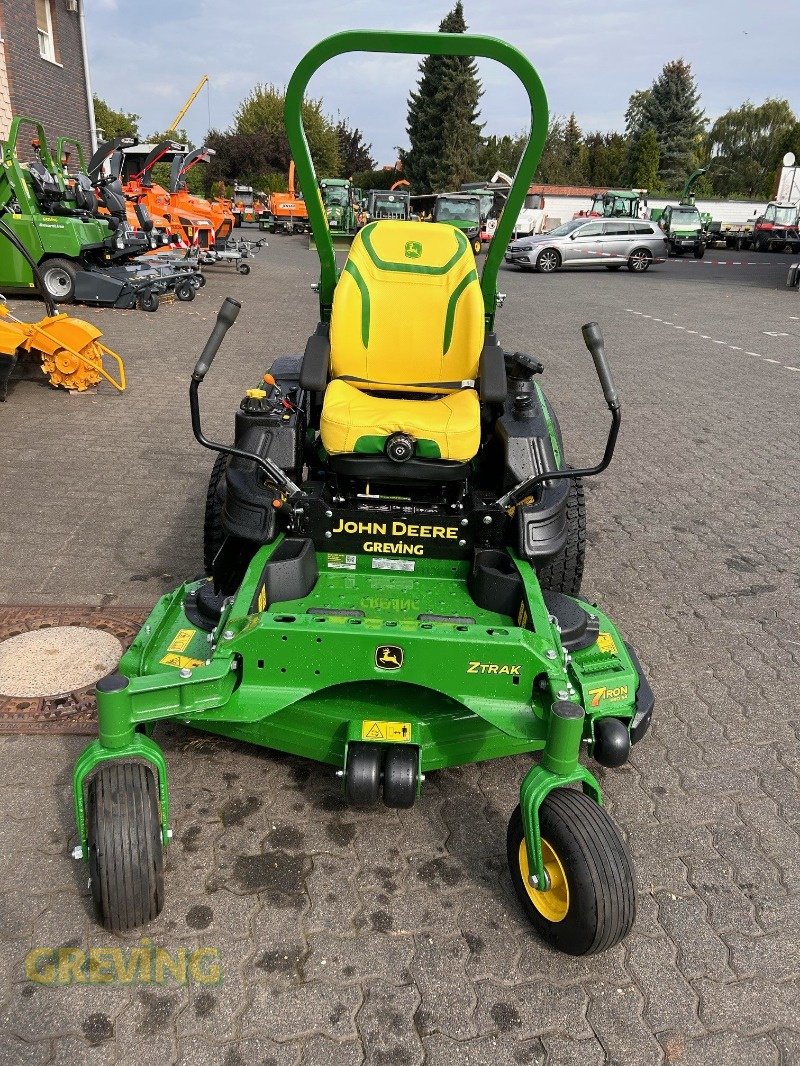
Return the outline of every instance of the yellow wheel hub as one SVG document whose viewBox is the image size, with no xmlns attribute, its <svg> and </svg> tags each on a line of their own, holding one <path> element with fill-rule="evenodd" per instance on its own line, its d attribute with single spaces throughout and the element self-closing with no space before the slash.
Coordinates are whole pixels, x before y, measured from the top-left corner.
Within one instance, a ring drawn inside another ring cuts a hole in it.
<svg viewBox="0 0 800 1066">
<path fill-rule="evenodd" d="M 563 866 L 557 854 L 548 842 L 543 839 L 541 843 L 544 865 L 549 881 L 549 888 L 543 891 L 536 890 L 531 884 L 526 842 L 524 838 L 520 841 L 518 861 L 523 884 L 530 899 L 534 906 L 545 919 L 553 923 L 561 922 L 567 915 L 569 908 L 569 887 Z"/>
</svg>

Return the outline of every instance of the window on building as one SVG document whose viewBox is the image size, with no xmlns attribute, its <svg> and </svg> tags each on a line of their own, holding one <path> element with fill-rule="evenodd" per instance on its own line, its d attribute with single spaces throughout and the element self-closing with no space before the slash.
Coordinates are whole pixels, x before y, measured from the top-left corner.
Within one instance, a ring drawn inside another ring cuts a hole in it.
<svg viewBox="0 0 800 1066">
<path fill-rule="evenodd" d="M 41 57 L 52 62 L 56 62 L 53 34 L 51 4 L 51 0 L 36 0 L 36 13 L 39 49 Z"/>
</svg>

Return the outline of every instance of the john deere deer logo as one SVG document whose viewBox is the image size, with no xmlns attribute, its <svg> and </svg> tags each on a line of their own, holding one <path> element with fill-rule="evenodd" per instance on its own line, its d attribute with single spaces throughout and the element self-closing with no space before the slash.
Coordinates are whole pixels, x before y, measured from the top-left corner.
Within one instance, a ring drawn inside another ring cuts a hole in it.
<svg viewBox="0 0 800 1066">
<path fill-rule="evenodd" d="M 403 652 L 401 648 L 397 646 L 387 645 L 377 647 L 375 654 L 375 664 L 379 669 L 388 670 L 395 670 L 400 669 L 403 663 Z"/>
<path fill-rule="evenodd" d="M 413 259 L 419 259 L 422 255 L 422 246 L 420 242 L 416 241 L 407 241 L 405 245 L 405 249 L 404 253 L 406 258 Z"/>
</svg>

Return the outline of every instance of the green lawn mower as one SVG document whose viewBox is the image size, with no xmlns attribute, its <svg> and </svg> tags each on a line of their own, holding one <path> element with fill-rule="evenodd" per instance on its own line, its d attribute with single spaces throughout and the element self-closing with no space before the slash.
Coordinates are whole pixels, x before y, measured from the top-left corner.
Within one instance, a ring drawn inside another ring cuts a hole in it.
<svg viewBox="0 0 800 1066">
<path fill-rule="evenodd" d="M 603 807 L 599 782 L 580 762 L 581 745 L 603 766 L 621 766 L 650 724 L 654 698 L 633 651 L 604 612 L 580 598 L 585 522 L 582 481 L 609 466 L 620 426 L 620 405 L 596 323 L 583 330 L 612 419 L 604 454 L 597 466 L 578 470 L 567 465 L 557 420 L 536 378 L 544 368 L 532 354 L 504 352 L 494 331 L 497 271 L 540 156 L 547 128 L 547 103 L 539 77 L 524 55 L 502 41 L 461 34 L 357 31 L 330 36 L 305 55 L 286 89 L 286 125 L 320 258 L 320 320 L 301 357 L 282 357 L 240 403 L 232 447 L 209 440 L 203 432 L 198 391 L 240 306 L 227 298 L 194 370 L 189 391 L 193 431 L 200 444 L 218 453 L 209 485 L 206 519 L 207 579 L 190 581 L 161 599 L 115 671 L 97 684 L 99 735 L 76 763 L 74 790 L 80 855 L 89 865 L 91 889 L 101 921 L 111 930 L 129 930 L 153 920 L 164 903 L 164 853 L 170 838 L 166 759 L 151 735 L 165 719 L 329 764 L 338 776 L 351 804 L 411 808 L 427 774 L 443 768 L 522 753 L 542 755 L 526 775 L 508 828 L 507 851 L 513 885 L 533 926 L 551 946 L 575 955 L 604 951 L 623 938 L 633 924 L 636 904 L 633 867 L 624 840 Z M 521 79 L 531 103 L 532 131 L 480 277 L 465 234 L 451 225 L 391 220 L 373 221 L 358 232 L 340 274 L 300 115 L 307 81 L 325 61 L 350 51 L 479 56 L 502 62 Z"/>
<path fill-rule="evenodd" d="M 88 172 L 99 178 L 99 169 L 105 158 L 100 151 L 85 165 L 81 148 L 73 139 L 59 138 L 59 159 L 57 163 L 47 144 L 42 124 L 25 116 L 13 119 L 7 141 L 0 143 L 2 162 L 0 169 L 0 236 L 0 290 L 33 292 L 38 284 L 30 260 L 36 265 L 48 295 L 57 303 L 81 303 L 156 311 L 161 293 L 182 285 L 190 299 L 195 294 L 189 275 L 166 274 L 138 258 L 152 249 L 150 234 L 153 223 L 145 211 L 140 213 L 141 230 L 134 231 L 126 224 L 126 205 L 120 182 L 101 182 L 102 200 L 109 213 L 99 214 L 100 205 Z M 81 171 L 68 185 L 60 153 L 67 145 L 77 149 Z M 17 155 L 21 132 L 32 129 L 35 159 L 23 164 Z"/>
</svg>

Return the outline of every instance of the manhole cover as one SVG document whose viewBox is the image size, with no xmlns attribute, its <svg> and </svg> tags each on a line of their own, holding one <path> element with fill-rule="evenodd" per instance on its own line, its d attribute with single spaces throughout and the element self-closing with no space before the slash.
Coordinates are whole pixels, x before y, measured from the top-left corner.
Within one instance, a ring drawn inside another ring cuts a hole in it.
<svg viewBox="0 0 800 1066">
<path fill-rule="evenodd" d="M 80 626 L 58 626 L 28 631 L 0 642 L 0 695 L 16 697 L 36 697 L 57 696 L 93 684 L 116 666 L 123 651 L 122 644 L 112 633 Z"/>
<path fill-rule="evenodd" d="M 146 608 L 132 609 L 54 606 L 50 607 L 0 607 L 0 733 L 44 733 L 97 734 L 94 686 L 97 679 L 114 669 L 123 651 L 130 645 L 148 612 Z"/>
</svg>

